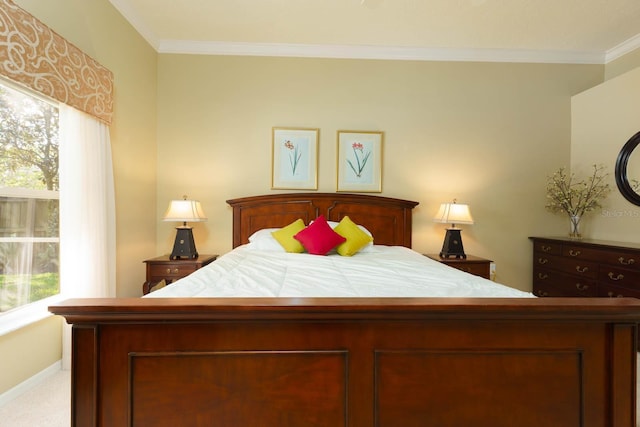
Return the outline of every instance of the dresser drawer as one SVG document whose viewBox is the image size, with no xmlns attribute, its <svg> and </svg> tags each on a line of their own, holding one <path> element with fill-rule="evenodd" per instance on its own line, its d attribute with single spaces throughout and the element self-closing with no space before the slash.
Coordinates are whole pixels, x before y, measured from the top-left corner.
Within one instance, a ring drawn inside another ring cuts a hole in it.
<svg viewBox="0 0 640 427">
<path fill-rule="evenodd" d="M 579 277 L 561 273 L 557 271 L 534 267 L 533 276 L 533 293 L 537 296 L 541 296 L 560 297 L 564 296 L 569 297 L 573 296 L 578 297 L 594 297 L 598 295 L 598 285 L 596 280 L 584 277 Z"/>
<path fill-rule="evenodd" d="M 598 275 L 598 265 L 597 263 L 576 258 L 557 256 L 539 252 L 534 253 L 534 267 L 538 266 L 563 272 L 568 274 L 596 279 Z"/>
<path fill-rule="evenodd" d="M 600 262 L 615 266 L 621 267 L 627 269 L 633 270 L 640 271 L 640 254 L 636 253 L 636 254 L 630 252 L 616 251 L 608 251 L 601 254 Z"/>
<path fill-rule="evenodd" d="M 532 292 L 535 296 L 540 297 L 565 297 L 566 295 L 556 286 L 550 283 L 539 283 L 535 282 L 533 286 Z"/>
<path fill-rule="evenodd" d="M 466 258 L 456 259 L 458 258 L 445 258 L 441 257 L 437 254 L 422 254 L 427 257 L 438 262 L 442 263 L 451 267 L 483 278 L 490 279 L 490 268 L 491 260 L 468 254 L 467 254 Z"/>
<path fill-rule="evenodd" d="M 595 287 L 590 288 L 589 293 L 577 291 L 578 292 L 574 292 L 575 289 L 567 288 L 565 283 L 560 285 L 549 283 L 536 283 L 533 287 L 533 294 L 538 297 L 593 297 L 597 296 L 597 292 Z"/>
<path fill-rule="evenodd" d="M 451 264 L 450 266 L 459 270 L 478 276 L 483 277 L 488 279 L 490 276 L 490 267 L 489 263 L 483 264 L 473 263 L 475 264 Z"/>
<path fill-rule="evenodd" d="M 580 246 L 568 244 L 565 244 L 563 247 L 562 255 L 569 258 L 578 259 L 598 261 L 599 259 L 599 255 L 603 251 L 596 249 L 591 249 L 587 247 Z"/>
<path fill-rule="evenodd" d="M 640 289 L 631 289 L 614 285 L 600 283 L 598 287 L 599 291 L 599 296 L 608 297 L 627 297 L 640 298 Z"/>
<path fill-rule="evenodd" d="M 534 252 L 539 252 L 543 254 L 560 255 L 562 254 L 562 244 L 557 242 L 553 242 L 542 240 L 534 240 Z"/>
<path fill-rule="evenodd" d="M 598 278 L 600 283 L 618 286 L 622 286 L 640 291 L 640 271 L 630 270 L 608 265 L 600 265 L 600 272 Z"/>
<path fill-rule="evenodd" d="M 193 272 L 197 269 L 195 265 L 191 264 L 187 265 L 171 264 L 159 264 L 155 265 L 149 265 L 149 272 L 151 277 L 170 278 L 180 278 L 188 275 Z"/>
</svg>

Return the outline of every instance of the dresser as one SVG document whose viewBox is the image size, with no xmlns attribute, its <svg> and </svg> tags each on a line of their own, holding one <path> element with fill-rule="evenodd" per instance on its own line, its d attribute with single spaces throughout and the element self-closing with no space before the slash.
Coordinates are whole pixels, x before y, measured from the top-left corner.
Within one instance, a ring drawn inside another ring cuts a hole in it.
<svg viewBox="0 0 640 427">
<path fill-rule="evenodd" d="M 576 240 L 558 237 L 530 237 L 533 243 L 533 294 L 542 297 L 631 297 L 640 298 L 640 244 L 584 239 Z"/>
</svg>

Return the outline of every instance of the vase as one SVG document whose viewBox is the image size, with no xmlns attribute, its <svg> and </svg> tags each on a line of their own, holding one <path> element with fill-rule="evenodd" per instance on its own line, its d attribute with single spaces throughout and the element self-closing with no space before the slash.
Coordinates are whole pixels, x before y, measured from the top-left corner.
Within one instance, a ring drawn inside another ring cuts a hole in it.
<svg viewBox="0 0 640 427">
<path fill-rule="evenodd" d="M 568 218 L 570 218 L 570 222 L 569 237 L 573 239 L 578 239 L 582 238 L 582 235 L 580 231 L 580 223 L 581 217 L 578 215 L 572 215 Z"/>
</svg>

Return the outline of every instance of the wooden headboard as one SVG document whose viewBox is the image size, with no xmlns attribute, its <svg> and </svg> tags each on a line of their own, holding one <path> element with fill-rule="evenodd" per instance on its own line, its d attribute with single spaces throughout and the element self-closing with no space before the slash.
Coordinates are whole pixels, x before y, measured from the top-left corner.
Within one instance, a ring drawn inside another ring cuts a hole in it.
<svg viewBox="0 0 640 427">
<path fill-rule="evenodd" d="M 370 195 L 337 193 L 289 193 L 287 194 L 273 194 L 233 199 L 226 201 L 233 209 L 233 248 L 248 242 L 249 236 L 256 231 L 265 228 L 276 228 L 286 226 L 300 217 L 306 224 L 323 214 L 328 221 L 338 221 L 347 215 L 355 222 L 364 226 L 372 233 L 376 244 L 411 247 L 412 223 L 412 210 L 419 202 Z"/>
</svg>

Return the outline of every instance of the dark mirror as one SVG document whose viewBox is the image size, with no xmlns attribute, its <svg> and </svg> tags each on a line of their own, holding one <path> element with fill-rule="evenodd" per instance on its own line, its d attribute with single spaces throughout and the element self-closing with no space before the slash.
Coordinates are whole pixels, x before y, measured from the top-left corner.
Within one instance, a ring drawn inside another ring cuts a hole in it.
<svg viewBox="0 0 640 427">
<path fill-rule="evenodd" d="M 615 177 L 618 188 L 622 195 L 630 202 L 636 205 L 640 206 L 640 151 L 633 154 L 635 149 L 640 143 L 640 132 L 638 132 L 625 143 L 617 158 L 615 168 Z"/>
</svg>

